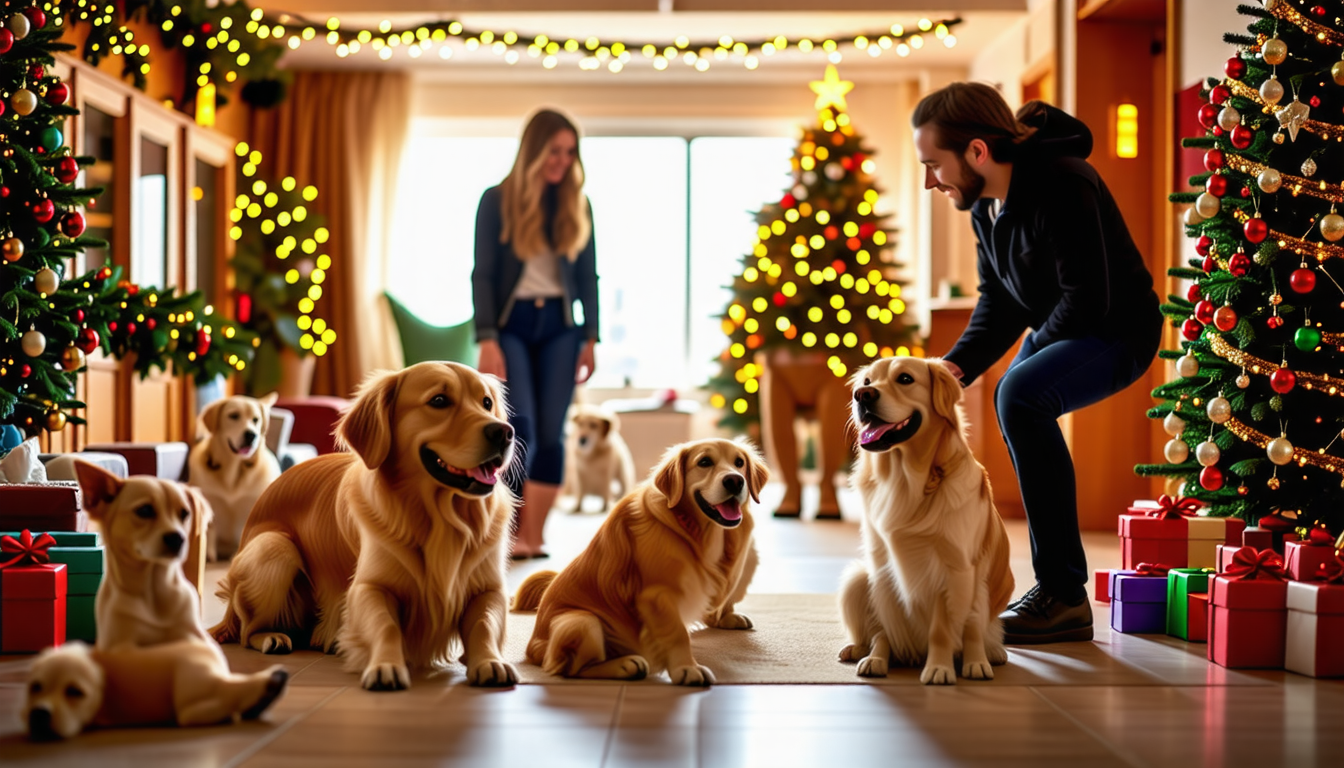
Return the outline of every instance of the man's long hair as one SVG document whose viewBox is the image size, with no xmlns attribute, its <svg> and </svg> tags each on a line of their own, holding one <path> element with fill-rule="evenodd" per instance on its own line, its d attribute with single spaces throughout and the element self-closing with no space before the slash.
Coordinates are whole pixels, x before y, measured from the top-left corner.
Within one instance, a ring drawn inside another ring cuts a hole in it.
<svg viewBox="0 0 1344 768">
<path fill-rule="evenodd" d="M 986 143 L 994 162 L 1012 162 L 1015 148 L 1036 131 L 1024 123 L 1044 110 L 1044 102 L 1028 101 L 1015 116 L 1000 92 L 987 84 L 972 82 L 957 82 L 926 95 L 916 107 L 911 118 L 912 127 L 917 128 L 932 124 L 935 128 L 935 146 L 962 155 L 973 139 L 981 139 Z"/>
<path fill-rule="evenodd" d="M 518 258 L 524 260 L 553 251 L 573 261 L 588 242 L 591 232 L 591 221 L 583 192 L 584 170 L 576 145 L 574 162 L 565 178 L 556 188 L 554 217 L 548 226 L 545 196 L 548 184 L 541 176 L 549 142 L 560 131 L 570 131 L 578 140 L 579 130 L 569 118 L 555 110 L 541 109 L 530 118 L 523 132 L 517 156 L 510 172 L 501 184 L 502 198 L 501 206 L 502 222 L 500 243 L 511 243 Z"/>
</svg>

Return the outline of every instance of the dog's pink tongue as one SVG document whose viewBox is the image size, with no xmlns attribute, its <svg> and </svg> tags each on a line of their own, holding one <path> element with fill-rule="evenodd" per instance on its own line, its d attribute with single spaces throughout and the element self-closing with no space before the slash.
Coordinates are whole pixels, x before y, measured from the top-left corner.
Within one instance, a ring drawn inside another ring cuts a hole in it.
<svg viewBox="0 0 1344 768">
<path fill-rule="evenodd" d="M 741 504 L 735 499 L 730 499 L 714 506 L 714 508 L 724 520 L 732 521 L 740 519 L 742 516 Z"/>
<path fill-rule="evenodd" d="M 891 423 L 885 423 L 879 425 L 866 427 L 861 433 L 859 441 L 863 444 L 869 444 L 879 439 L 887 432 L 892 429 L 895 425 Z"/>
<path fill-rule="evenodd" d="M 499 467 L 493 466 L 486 470 L 483 466 L 476 466 L 469 470 L 468 475 L 475 480 L 484 484 L 494 484 L 498 481 Z"/>
</svg>

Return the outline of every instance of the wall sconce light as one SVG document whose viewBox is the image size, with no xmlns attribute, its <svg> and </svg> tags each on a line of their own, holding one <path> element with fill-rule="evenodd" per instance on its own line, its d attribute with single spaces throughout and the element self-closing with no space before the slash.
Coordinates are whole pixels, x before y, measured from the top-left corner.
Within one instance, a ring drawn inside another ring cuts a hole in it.
<svg viewBox="0 0 1344 768">
<path fill-rule="evenodd" d="M 1131 104 L 1121 104 L 1116 107 L 1115 120 L 1115 143 L 1116 155 L 1120 158 L 1132 159 L 1138 157 L 1138 134 L 1139 130 L 1137 105 Z"/>
</svg>

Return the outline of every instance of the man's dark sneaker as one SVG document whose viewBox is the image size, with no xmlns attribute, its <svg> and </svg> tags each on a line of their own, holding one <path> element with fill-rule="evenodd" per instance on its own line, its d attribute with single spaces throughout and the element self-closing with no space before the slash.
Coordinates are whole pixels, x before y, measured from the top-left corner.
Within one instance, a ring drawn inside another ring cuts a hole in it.
<svg viewBox="0 0 1344 768">
<path fill-rule="evenodd" d="M 1017 645 L 1083 641 L 1089 641 L 1093 639 L 1092 614 L 1090 606 L 1085 597 L 1075 604 L 1070 605 L 1045 592 L 1036 586 L 1000 615 L 1005 631 L 1005 643 Z"/>
<path fill-rule="evenodd" d="M 1018 598 L 1010 602 L 1006 607 L 1006 611 L 1012 611 L 1016 609 L 1025 601 L 1033 599 L 1040 591 L 1040 585 L 1036 582 L 1028 591 Z"/>
</svg>

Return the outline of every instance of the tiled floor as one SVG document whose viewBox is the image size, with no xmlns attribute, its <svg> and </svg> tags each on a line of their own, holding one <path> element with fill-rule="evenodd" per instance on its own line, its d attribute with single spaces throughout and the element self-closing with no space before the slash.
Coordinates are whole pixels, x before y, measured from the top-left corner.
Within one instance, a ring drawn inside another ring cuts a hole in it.
<svg viewBox="0 0 1344 768">
<path fill-rule="evenodd" d="M 726 686 L 688 692 L 654 680 L 629 685 L 560 683 L 486 692 L 464 686 L 460 672 L 431 679 L 419 676 L 410 691 L 368 694 L 335 660 L 309 651 L 269 658 L 232 646 L 227 652 L 236 670 L 251 670 L 279 660 L 294 674 L 288 693 L 259 723 L 200 729 L 150 729 L 92 732 L 63 744 L 28 744 L 17 718 L 26 660 L 0 656 L 0 764 L 182 766 L 534 766 L 847 766 L 1256 766 L 1339 765 L 1344 751 L 1344 682 L 1314 680 L 1279 671 L 1229 671 L 1204 662 L 1203 647 L 1168 638 L 1111 635 L 1105 608 L 1098 605 L 1094 643 L 1013 649 L 1013 662 L 1052 685 L 1014 685 L 1009 669 L 996 680 L 935 689 L 916 685 Z M 847 523 L 758 520 L 762 564 L 752 591 L 780 593 L 831 593 L 857 546 L 857 510 L 845 495 Z M 510 573 L 511 588 L 534 569 L 557 567 L 581 548 L 602 518 L 556 514 L 548 528 L 554 558 L 524 563 Z M 1085 539 L 1093 566 L 1106 567 L 1119 560 L 1114 534 L 1096 532 Z M 1009 522 L 1018 584 L 1031 583 L 1025 524 Z M 767 503 L 783 490 L 770 487 Z"/>
</svg>

